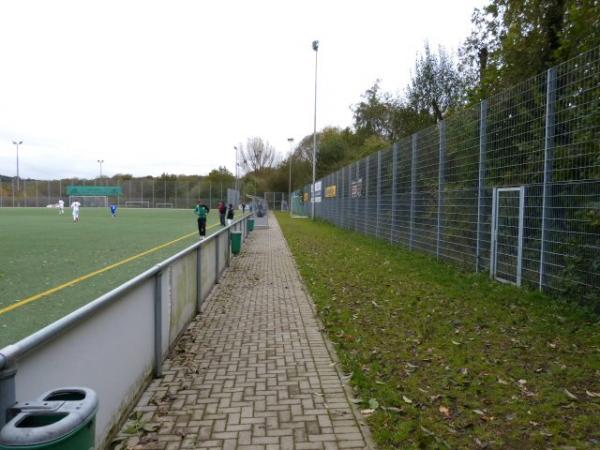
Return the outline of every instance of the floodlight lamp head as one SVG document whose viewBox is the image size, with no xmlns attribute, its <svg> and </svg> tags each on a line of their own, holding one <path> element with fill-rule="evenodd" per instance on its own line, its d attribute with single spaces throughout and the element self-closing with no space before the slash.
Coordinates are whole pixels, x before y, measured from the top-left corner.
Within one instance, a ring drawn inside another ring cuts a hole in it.
<svg viewBox="0 0 600 450">
<path fill-rule="evenodd" d="M 314 40 L 312 43 L 312 47 L 314 51 L 318 51 L 319 46 L 319 42 L 318 40 Z"/>
<path fill-rule="evenodd" d="M 287 139 L 290 143 L 294 141 L 294 139 L 295 138 L 291 137 Z"/>
</svg>

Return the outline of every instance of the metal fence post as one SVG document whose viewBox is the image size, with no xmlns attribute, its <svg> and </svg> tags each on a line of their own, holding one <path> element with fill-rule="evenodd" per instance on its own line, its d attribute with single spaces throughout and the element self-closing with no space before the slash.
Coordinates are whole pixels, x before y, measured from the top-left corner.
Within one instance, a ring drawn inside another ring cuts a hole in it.
<svg viewBox="0 0 600 450">
<path fill-rule="evenodd" d="M 398 155 L 400 148 L 399 142 L 397 142 L 393 145 L 392 166 L 392 177 L 391 200 L 391 212 L 390 235 L 390 242 L 393 242 L 394 231 L 396 226 L 396 209 L 397 179 L 397 175 Z"/>
<path fill-rule="evenodd" d="M 379 235 L 379 228 L 381 209 L 381 149 L 377 154 L 377 195 L 376 218 L 376 228 L 375 235 L 378 239 Z"/>
<path fill-rule="evenodd" d="M 542 291 L 543 287 L 546 283 L 546 255 L 547 249 L 546 242 L 548 238 L 548 231 L 550 219 L 549 209 L 549 205 L 551 201 L 550 188 L 550 184 L 553 180 L 553 169 L 555 142 L 554 138 L 555 134 L 556 94 L 557 75 L 556 68 L 550 68 L 547 72 L 546 103 L 545 131 L 544 150 L 544 173 L 542 203 L 542 214 L 540 252 L 539 279 L 539 290 Z"/>
<path fill-rule="evenodd" d="M 0 428 L 6 424 L 8 418 L 7 413 L 8 409 L 12 407 L 16 402 L 16 389 L 15 378 L 17 370 L 15 364 L 10 361 L 4 356 L 0 355 L 0 375 Z"/>
<path fill-rule="evenodd" d="M 486 99 L 480 103 L 480 120 L 479 153 L 478 185 L 477 200 L 477 218 L 476 241 L 476 264 L 475 271 L 479 273 L 481 262 L 481 242 L 483 215 L 483 198 L 485 194 L 485 175 L 487 148 L 487 121 L 488 103 Z"/>
<path fill-rule="evenodd" d="M 220 249 L 219 240 L 220 236 L 218 234 L 215 238 L 215 284 L 219 284 L 219 255 Z"/>
<path fill-rule="evenodd" d="M 439 150 L 438 173 L 438 200 L 437 223 L 436 250 L 436 256 L 439 260 L 440 253 L 442 222 L 442 216 L 444 208 L 445 196 L 445 175 L 446 131 L 446 124 L 443 119 L 439 124 Z"/>
<path fill-rule="evenodd" d="M 343 195 L 344 187 L 344 167 L 338 171 L 338 175 L 336 189 L 336 201 L 338 206 L 337 210 L 338 222 L 339 226 L 343 228 L 345 227 L 344 214 L 343 206 L 344 204 L 344 199 Z"/>
<path fill-rule="evenodd" d="M 227 252 L 226 263 L 226 267 L 229 267 L 230 265 L 230 261 L 231 253 L 230 249 L 231 243 L 231 227 L 228 227 L 227 234 L 228 241 L 227 246 Z"/>
<path fill-rule="evenodd" d="M 160 271 L 155 275 L 154 292 L 154 357 L 154 377 L 162 377 L 162 271 Z"/>
<path fill-rule="evenodd" d="M 357 226 L 358 206 L 358 201 L 360 197 L 358 196 L 359 195 L 355 196 L 353 201 L 354 205 L 354 231 L 357 231 Z M 356 164 L 356 172 L 357 186 L 358 188 L 359 170 L 359 161 L 357 161 Z M 362 190 L 362 182 L 361 185 L 361 191 L 360 196 L 362 196 L 363 195 Z"/>
<path fill-rule="evenodd" d="M 200 312 L 202 303 L 202 294 L 201 275 L 202 271 L 201 270 L 201 245 L 199 245 L 196 250 L 196 260 L 197 264 L 196 277 L 197 301 L 197 312 Z"/>
<path fill-rule="evenodd" d="M 417 154 L 417 145 L 418 133 L 414 133 L 412 136 L 412 144 L 411 167 L 411 186 L 410 209 L 409 241 L 409 249 L 413 250 L 414 244 L 414 231 L 416 200 L 416 176 Z"/>
<path fill-rule="evenodd" d="M 369 180 L 370 158 L 369 154 L 365 159 L 365 207 L 363 213 L 364 218 L 363 225 L 363 232 L 366 236 L 368 233 L 368 225 L 370 217 L 369 208 L 369 197 L 370 193 L 369 186 Z"/>
</svg>

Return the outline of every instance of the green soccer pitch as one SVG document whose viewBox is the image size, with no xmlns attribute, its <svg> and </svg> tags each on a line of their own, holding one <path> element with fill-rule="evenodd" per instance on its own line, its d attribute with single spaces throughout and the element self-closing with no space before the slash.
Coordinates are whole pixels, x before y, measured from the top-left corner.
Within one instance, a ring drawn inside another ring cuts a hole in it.
<svg viewBox="0 0 600 450">
<path fill-rule="evenodd" d="M 120 208 L 116 218 L 112 218 L 108 208 L 82 208 L 80 212 L 80 223 L 73 223 L 70 208 L 65 208 L 65 215 L 59 215 L 57 209 L 43 208 L 0 208 L 0 348 L 15 342 L 107 292 L 195 242 L 199 239 L 196 217 L 193 210 L 157 209 L 132 209 Z M 187 235 L 190 236 L 145 255 L 28 303 L 23 301 L 91 273 Z M 217 210 L 212 210 L 207 221 L 207 236 L 220 228 Z M 16 308 L 7 310 L 12 304 Z"/>
</svg>

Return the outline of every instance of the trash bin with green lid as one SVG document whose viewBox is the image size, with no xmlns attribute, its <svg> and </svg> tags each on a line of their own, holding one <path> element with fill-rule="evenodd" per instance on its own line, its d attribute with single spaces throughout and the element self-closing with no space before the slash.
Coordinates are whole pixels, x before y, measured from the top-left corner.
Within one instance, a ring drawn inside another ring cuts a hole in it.
<svg viewBox="0 0 600 450">
<path fill-rule="evenodd" d="M 60 450 L 95 450 L 95 419 L 98 406 L 98 398 L 95 392 L 89 388 L 79 387 L 64 387 L 47 392 L 34 401 L 16 403 L 9 413 L 12 418 L 0 431 L 0 450 L 29 449 Z"/>
<path fill-rule="evenodd" d="M 239 231 L 232 231 L 231 234 L 231 250 L 234 255 L 235 255 L 239 254 L 241 250 L 242 240 L 242 233 Z"/>
<path fill-rule="evenodd" d="M 253 218 L 249 218 L 247 221 L 247 231 L 250 232 L 254 230 L 254 220 Z"/>
</svg>

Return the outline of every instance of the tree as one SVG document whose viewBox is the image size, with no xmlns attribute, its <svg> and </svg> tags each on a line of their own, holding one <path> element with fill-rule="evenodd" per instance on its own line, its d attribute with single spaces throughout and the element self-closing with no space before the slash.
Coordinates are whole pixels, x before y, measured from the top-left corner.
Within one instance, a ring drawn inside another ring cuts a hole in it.
<svg viewBox="0 0 600 450">
<path fill-rule="evenodd" d="M 600 43 L 600 3 L 596 0 L 491 0 L 484 8 L 475 10 L 472 19 L 474 29 L 461 50 L 461 60 L 466 73 L 470 74 L 473 82 L 474 76 L 478 71 L 477 84 L 471 83 L 472 91 L 482 98 L 540 73 L 568 58 L 572 58 L 580 53 L 597 47 Z"/>
<path fill-rule="evenodd" d="M 251 137 L 253 138 L 248 138 L 246 146 L 240 145 L 240 151 L 242 158 L 242 166 L 247 170 L 251 172 L 259 172 L 266 168 L 272 168 L 276 160 L 276 151 L 274 147 L 266 141 L 264 141 L 259 137 Z"/>
<path fill-rule="evenodd" d="M 393 100 L 390 94 L 386 93 L 381 94 L 379 85 L 380 81 L 378 78 L 371 88 L 367 89 L 362 95 L 363 100 L 351 108 L 354 114 L 354 124 L 357 134 L 366 135 L 366 136 L 377 135 L 387 139 L 392 139 L 394 133 L 391 124 L 391 118 L 393 107 Z"/>
<path fill-rule="evenodd" d="M 433 116 L 436 122 L 443 120 L 448 111 L 464 104 L 464 86 L 459 73 L 453 61 L 443 48 L 439 47 L 437 54 L 432 52 L 428 44 L 425 44 L 425 51 L 424 55 L 419 56 L 416 62 L 415 69 L 411 82 L 407 89 L 406 94 L 408 102 L 417 114 L 427 113 Z"/>
<path fill-rule="evenodd" d="M 227 186 L 233 185 L 235 178 L 233 174 L 224 166 L 219 166 L 218 169 L 214 169 L 210 171 L 205 180 L 217 185 L 221 183 Z"/>
</svg>

